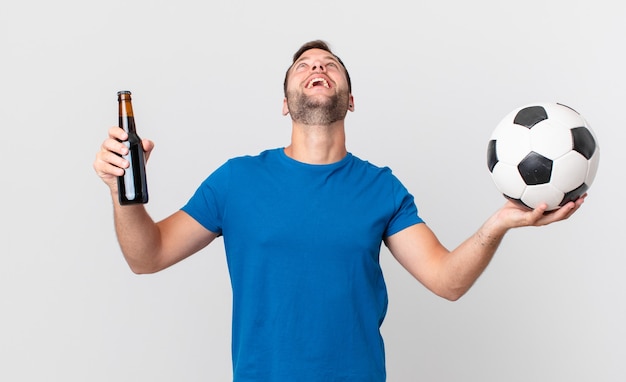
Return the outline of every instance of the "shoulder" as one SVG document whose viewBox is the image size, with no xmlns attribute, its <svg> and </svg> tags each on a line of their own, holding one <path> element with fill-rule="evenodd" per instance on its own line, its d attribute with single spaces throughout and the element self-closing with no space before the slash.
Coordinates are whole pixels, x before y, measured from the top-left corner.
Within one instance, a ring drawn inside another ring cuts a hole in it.
<svg viewBox="0 0 626 382">
<path fill-rule="evenodd" d="M 276 171 L 281 161 L 279 149 L 269 149 L 254 155 L 243 155 L 230 158 L 211 174 L 208 179 L 220 179 L 222 183 L 233 184 L 247 184 L 257 182 L 261 179 Z"/>
<path fill-rule="evenodd" d="M 386 166 L 380 166 L 371 162 L 367 160 L 362 159 L 352 154 L 349 154 L 350 156 L 352 170 L 359 170 L 365 173 L 365 175 L 392 179 L 396 179 L 390 167 Z"/>
<path fill-rule="evenodd" d="M 278 161 L 280 154 L 278 147 L 273 149 L 268 149 L 263 151 L 258 154 L 252 155 L 245 155 L 234 157 L 228 160 L 224 165 L 245 166 L 251 166 L 259 164 L 263 164 L 269 162 Z"/>
</svg>

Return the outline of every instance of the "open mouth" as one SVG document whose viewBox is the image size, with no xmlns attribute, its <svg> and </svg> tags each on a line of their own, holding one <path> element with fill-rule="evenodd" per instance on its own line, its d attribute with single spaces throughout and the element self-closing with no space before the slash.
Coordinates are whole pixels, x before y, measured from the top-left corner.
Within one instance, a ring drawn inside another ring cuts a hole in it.
<svg viewBox="0 0 626 382">
<path fill-rule="evenodd" d="M 330 87 L 329 84 L 327 80 L 321 77 L 316 77 L 312 79 L 311 79 L 306 86 L 307 89 L 310 89 L 314 87 L 321 86 L 327 89 L 331 88 Z"/>
</svg>

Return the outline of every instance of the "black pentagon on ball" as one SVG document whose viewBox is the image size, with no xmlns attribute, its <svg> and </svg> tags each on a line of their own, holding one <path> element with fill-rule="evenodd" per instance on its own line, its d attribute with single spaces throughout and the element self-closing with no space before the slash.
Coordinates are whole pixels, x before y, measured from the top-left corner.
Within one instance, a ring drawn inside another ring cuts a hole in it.
<svg viewBox="0 0 626 382">
<path fill-rule="evenodd" d="M 572 128 L 571 131 L 573 142 L 573 150 L 577 151 L 587 159 L 590 159 L 593 155 L 596 149 L 596 142 L 593 136 L 589 130 L 586 127 L 582 126 L 580 127 Z"/>
<path fill-rule="evenodd" d="M 520 125 L 526 127 L 530 129 L 538 123 L 549 118 L 546 111 L 542 106 L 530 106 L 519 110 L 514 119 L 514 124 Z"/>
<path fill-rule="evenodd" d="M 495 166 L 498 162 L 499 161 L 496 150 L 496 140 L 490 140 L 488 145 L 487 156 L 487 163 L 489 171 L 492 173 Z"/>
<path fill-rule="evenodd" d="M 536 185 L 548 183 L 550 181 L 552 169 L 553 161 L 533 151 L 528 154 L 525 158 L 521 160 L 517 167 L 520 174 L 524 181 L 528 185 Z"/>
</svg>

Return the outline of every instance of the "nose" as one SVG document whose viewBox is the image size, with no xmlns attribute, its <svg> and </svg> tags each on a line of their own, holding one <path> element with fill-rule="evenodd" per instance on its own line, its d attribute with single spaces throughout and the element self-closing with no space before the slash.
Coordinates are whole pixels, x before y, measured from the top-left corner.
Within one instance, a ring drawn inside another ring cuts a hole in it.
<svg viewBox="0 0 626 382">
<path fill-rule="evenodd" d="M 312 71 L 319 71 L 323 72 L 325 69 L 324 70 L 324 66 L 321 62 L 317 61 L 313 63 L 312 67 Z"/>
</svg>

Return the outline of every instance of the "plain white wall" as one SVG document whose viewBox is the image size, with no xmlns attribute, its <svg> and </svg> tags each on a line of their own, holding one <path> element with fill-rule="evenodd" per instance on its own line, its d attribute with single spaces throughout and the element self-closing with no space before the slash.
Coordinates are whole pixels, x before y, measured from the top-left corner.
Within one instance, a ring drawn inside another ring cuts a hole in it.
<svg viewBox="0 0 626 382">
<path fill-rule="evenodd" d="M 390 166 L 415 196 L 421 214 L 448 247 L 457 246 L 503 203 L 486 169 L 486 144 L 493 128 L 513 108 L 535 101 L 558 101 L 576 108 L 591 122 L 603 151 L 599 171 L 584 207 L 570 220 L 549 227 L 520 229 L 509 233 L 488 270 L 464 298 L 452 304 L 430 294 L 393 261 L 386 249 L 381 254 L 390 296 L 389 312 L 384 325 L 389 381 L 626 381 L 626 286 L 624 250 L 624 111 L 626 13 L 623 4 L 613 1 L 545 1 L 503 2 L 494 0 L 422 2 L 314 1 L 118 1 L 6 1 L 0 12 L 0 119 L 2 126 L 0 265 L 0 381 L 226 381 L 232 378 L 230 360 L 230 288 L 221 240 L 181 263 L 156 275 L 136 276 L 125 265 L 114 237 L 109 192 L 92 170 L 92 162 L 108 127 L 117 123 L 116 91 L 132 90 L 139 134 L 157 142 L 148 170 L 151 201 L 147 207 L 155 219 L 163 218 L 183 205 L 203 178 L 228 158 L 288 144 L 291 120 L 281 115 L 283 75 L 295 50 L 306 40 L 326 39 L 345 62 L 353 78 L 356 109 L 347 119 L 349 151 L 376 164 Z"/>
</svg>

